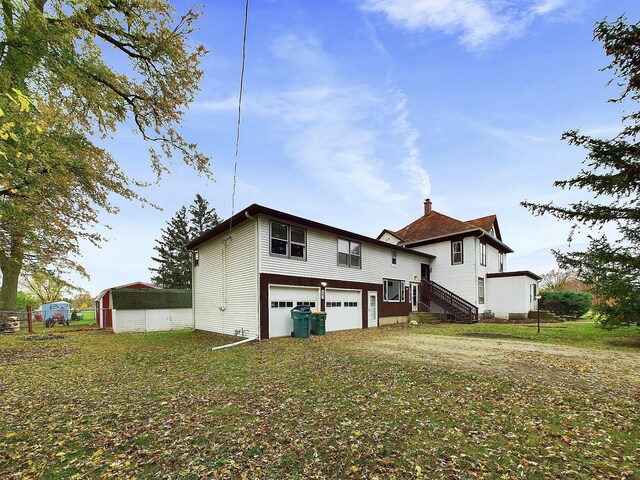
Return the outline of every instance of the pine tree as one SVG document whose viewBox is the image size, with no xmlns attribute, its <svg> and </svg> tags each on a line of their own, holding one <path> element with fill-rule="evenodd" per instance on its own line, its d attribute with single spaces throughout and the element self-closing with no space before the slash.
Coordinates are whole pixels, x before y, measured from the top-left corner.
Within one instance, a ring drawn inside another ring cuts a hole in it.
<svg viewBox="0 0 640 480">
<path fill-rule="evenodd" d="M 602 42 L 607 54 L 613 58 L 606 70 L 611 70 L 615 76 L 609 83 L 623 88 L 621 94 L 610 102 L 629 105 L 631 113 L 623 116 L 621 133 L 610 139 L 601 139 L 582 134 L 577 130 L 565 132 L 561 138 L 588 151 L 584 163 L 585 167 L 572 179 L 553 182 L 555 186 L 565 189 L 575 188 L 587 190 L 594 195 L 594 201 L 582 201 L 563 207 L 552 204 L 521 203 L 536 215 L 550 214 L 558 218 L 575 222 L 571 232 L 583 225 L 597 230 L 608 224 L 615 225 L 619 238 L 611 240 L 605 235 L 590 235 L 588 249 L 584 252 L 566 253 L 554 252 L 561 268 L 574 268 L 595 296 L 595 310 L 601 314 L 599 322 L 605 328 L 636 325 L 640 327 L 640 145 L 637 140 L 640 129 L 640 112 L 637 107 L 640 96 L 640 23 L 627 24 L 624 16 L 612 22 L 602 21 L 596 25 L 593 38 Z"/>
<path fill-rule="evenodd" d="M 189 207 L 189 212 L 191 216 L 191 226 L 192 230 L 191 232 L 192 238 L 194 238 L 217 225 L 220 221 L 220 220 L 214 208 L 209 208 L 209 203 L 199 194 L 197 194 L 193 205 Z"/>
<path fill-rule="evenodd" d="M 159 267 L 149 269 L 157 274 L 151 278 L 153 283 L 164 288 L 186 289 L 191 287 L 191 265 L 190 254 L 184 247 L 190 239 L 190 229 L 186 209 L 183 205 L 167 224 L 166 228 L 162 229 L 162 235 L 160 240 L 156 240 L 156 245 L 153 249 L 159 254 L 151 259 L 159 264 Z"/>
<path fill-rule="evenodd" d="M 181 207 L 167 224 L 166 228 L 162 229 L 161 239 L 157 240 L 154 250 L 159 254 L 151 259 L 160 265 L 149 270 L 157 273 L 151 279 L 154 284 L 167 288 L 186 289 L 191 288 L 192 263 L 190 252 L 186 250 L 185 245 L 192 239 L 219 224 L 219 218 L 214 208 L 209 208 L 209 203 L 198 193 L 193 204 L 188 208 L 189 216 L 185 206 Z"/>
</svg>

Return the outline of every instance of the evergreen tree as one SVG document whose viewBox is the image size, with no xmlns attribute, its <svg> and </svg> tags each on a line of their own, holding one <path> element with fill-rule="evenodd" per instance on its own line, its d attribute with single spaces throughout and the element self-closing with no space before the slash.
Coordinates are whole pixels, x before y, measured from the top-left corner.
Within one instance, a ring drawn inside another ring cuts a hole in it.
<svg viewBox="0 0 640 480">
<path fill-rule="evenodd" d="M 157 252 L 157 256 L 151 259 L 159 264 L 159 267 L 149 269 L 157 274 L 151 278 L 153 283 L 164 288 L 174 288 L 178 289 L 191 288 L 191 265 L 190 254 L 184 247 L 190 239 L 190 231 L 186 208 L 183 205 L 167 223 L 166 228 L 162 229 L 162 235 L 160 240 L 156 240 L 156 245 L 153 249 Z"/>
<path fill-rule="evenodd" d="M 189 216 L 186 207 L 181 207 L 167 224 L 166 228 L 162 229 L 161 239 L 157 240 L 154 250 L 159 254 L 151 259 L 159 264 L 159 267 L 149 269 L 157 274 L 151 278 L 154 284 L 167 288 L 187 289 L 191 287 L 192 263 L 190 252 L 186 250 L 185 245 L 193 238 L 212 228 L 219 223 L 219 218 L 214 208 L 209 208 L 209 203 L 198 193 L 193 204 L 188 208 Z"/>
<path fill-rule="evenodd" d="M 192 230 L 191 232 L 192 238 L 194 238 L 217 225 L 220 221 L 220 220 L 214 208 L 209 208 L 209 203 L 199 194 L 197 194 L 193 205 L 189 207 L 189 212 L 191 216 L 191 226 Z"/>
<path fill-rule="evenodd" d="M 553 182 L 556 187 L 585 189 L 593 194 L 595 200 L 573 203 L 565 207 L 548 204 L 521 203 L 536 215 L 547 214 L 575 222 L 571 232 L 582 225 L 599 228 L 611 223 L 616 228 L 619 238 L 611 240 L 605 236 L 590 235 L 588 249 L 584 252 L 566 253 L 554 252 L 561 268 L 575 268 L 595 298 L 594 309 L 601 314 L 600 323 L 606 328 L 635 325 L 640 327 L 640 145 L 637 140 L 640 129 L 640 112 L 637 107 L 640 96 L 640 23 L 627 24 L 624 16 L 612 22 L 602 21 L 596 25 L 593 38 L 603 42 L 606 53 L 613 58 L 606 70 L 612 70 L 614 78 L 609 82 L 622 88 L 621 94 L 610 102 L 628 105 L 630 113 L 623 116 L 621 132 L 611 139 L 594 138 L 574 130 L 565 132 L 561 138 L 588 151 L 582 170 L 572 179 Z"/>
</svg>

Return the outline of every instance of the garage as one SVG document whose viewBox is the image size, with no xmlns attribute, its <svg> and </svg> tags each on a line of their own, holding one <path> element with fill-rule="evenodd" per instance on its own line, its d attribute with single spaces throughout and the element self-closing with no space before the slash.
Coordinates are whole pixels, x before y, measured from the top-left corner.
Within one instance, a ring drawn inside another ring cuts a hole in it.
<svg viewBox="0 0 640 480">
<path fill-rule="evenodd" d="M 326 331 L 331 331 L 353 329 L 358 329 L 362 328 L 362 295 L 360 290 L 331 289 L 327 288 L 325 294 L 325 309 L 327 313 L 326 326 Z"/>
<path fill-rule="evenodd" d="M 304 305 L 309 306 L 312 311 L 318 311 L 320 308 L 320 293 L 317 287 L 270 286 L 269 291 L 269 337 L 275 337 L 290 336 L 292 329 L 292 322 L 290 312 L 293 307 L 300 305 Z"/>
</svg>

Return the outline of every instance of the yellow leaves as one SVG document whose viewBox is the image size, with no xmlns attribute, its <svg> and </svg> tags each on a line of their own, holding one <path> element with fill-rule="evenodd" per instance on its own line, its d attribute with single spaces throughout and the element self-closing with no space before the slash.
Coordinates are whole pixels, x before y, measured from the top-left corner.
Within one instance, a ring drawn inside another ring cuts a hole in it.
<svg viewBox="0 0 640 480">
<path fill-rule="evenodd" d="M 6 433 L 5 438 L 11 438 L 17 436 L 17 432 L 11 432 L 7 434 Z"/>
<path fill-rule="evenodd" d="M 101 448 L 100 448 L 93 453 L 92 458 L 96 458 L 101 456 L 104 452 L 105 451 Z"/>
<path fill-rule="evenodd" d="M 356 473 L 358 471 L 358 467 L 354 465 L 353 464 L 350 468 L 350 472 L 352 473 Z"/>
<path fill-rule="evenodd" d="M 19 105 L 19 112 L 28 112 L 30 108 L 31 103 L 28 97 L 23 94 L 20 90 L 13 88 L 12 90 L 18 99 L 14 98 L 10 93 L 4 93 L 14 104 Z"/>
<path fill-rule="evenodd" d="M 67 454 L 63 451 L 61 451 L 57 453 L 54 455 L 57 457 L 63 457 Z"/>
</svg>

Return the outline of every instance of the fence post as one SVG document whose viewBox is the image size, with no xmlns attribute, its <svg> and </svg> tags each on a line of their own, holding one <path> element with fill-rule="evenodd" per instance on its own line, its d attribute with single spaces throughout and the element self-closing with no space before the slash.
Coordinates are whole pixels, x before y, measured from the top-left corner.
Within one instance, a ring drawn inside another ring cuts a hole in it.
<svg viewBox="0 0 640 480">
<path fill-rule="evenodd" d="M 26 308 L 27 310 L 27 315 L 28 329 L 29 333 L 33 333 L 33 326 L 32 311 L 32 307 L 28 305 Z"/>
</svg>

